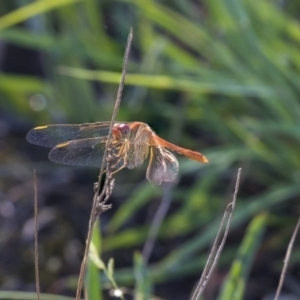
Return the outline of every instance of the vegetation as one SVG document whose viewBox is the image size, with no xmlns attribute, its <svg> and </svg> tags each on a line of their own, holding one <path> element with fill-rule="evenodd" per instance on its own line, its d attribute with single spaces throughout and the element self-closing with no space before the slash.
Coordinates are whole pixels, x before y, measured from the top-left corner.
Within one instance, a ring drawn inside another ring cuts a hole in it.
<svg viewBox="0 0 300 300">
<path fill-rule="evenodd" d="M 4 137 L 0 148 L 1 192 L 0 247 L 3 254 L 0 260 L 0 269 L 5 270 L 0 277 L 1 290 L 33 290 L 34 280 L 31 227 L 32 209 L 32 169 L 36 167 L 39 179 L 41 276 L 42 291 L 65 295 L 75 290 L 93 193 L 92 185 L 97 179 L 97 170 L 60 166 L 47 161 L 47 151 L 28 144 L 24 138 L 31 127 L 52 123 L 81 123 L 110 120 L 121 71 L 123 54 L 130 26 L 134 27 L 134 37 L 123 98 L 117 119 L 123 121 L 141 121 L 147 123 L 162 137 L 181 146 L 202 152 L 211 162 L 205 166 L 179 156 L 180 171 L 178 184 L 171 189 L 172 204 L 162 225 L 148 265 L 144 262 L 140 253 L 147 238 L 150 225 L 161 199 L 168 193 L 167 189 L 150 184 L 145 178 L 145 166 L 132 170 L 124 170 L 116 175 L 116 185 L 111 199 L 112 209 L 101 216 L 101 234 L 94 243 L 101 252 L 101 268 L 127 293 L 135 295 L 135 299 L 145 299 L 144 294 L 156 295 L 165 299 L 187 299 L 205 264 L 210 247 L 218 228 L 221 216 L 232 196 L 238 166 L 243 168 L 241 185 L 231 230 L 217 269 L 203 299 L 231 299 L 232 291 L 237 290 L 236 299 L 258 299 L 275 292 L 285 251 L 298 217 L 300 146 L 300 72 L 300 25 L 297 19 L 300 5 L 276 1 L 227 0 L 203 1 L 151 1 L 44 0 L 37 1 L 4 1 L 0 8 L 0 38 L 2 42 L 0 85 L 0 136 Z M 92 284 L 99 283 L 97 270 L 89 269 L 89 289 L 96 291 L 92 299 L 108 299 L 106 292 L 112 285 L 105 275 L 101 280 L 104 295 Z M 291 257 L 289 280 L 299 282 L 298 242 Z M 291 283 L 285 291 L 299 296 Z"/>
</svg>

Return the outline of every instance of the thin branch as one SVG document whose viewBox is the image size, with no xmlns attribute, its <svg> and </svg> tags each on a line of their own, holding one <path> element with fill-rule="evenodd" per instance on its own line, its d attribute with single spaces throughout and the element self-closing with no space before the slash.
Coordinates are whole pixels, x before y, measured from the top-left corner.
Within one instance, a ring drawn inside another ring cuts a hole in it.
<svg viewBox="0 0 300 300">
<path fill-rule="evenodd" d="M 41 299 L 40 298 L 40 289 L 39 270 L 39 260 L 38 241 L 38 204 L 37 185 L 37 180 L 36 171 L 34 168 L 33 173 L 34 195 L 34 247 L 35 267 L 36 290 L 37 300 Z"/>
<path fill-rule="evenodd" d="M 88 255 L 91 239 L 93 226 L 98 215 L 102 212 L 110 208 L 110 206 L 101 206 L 101 210 L 99 210 L 99 205 L 101 205 L 101 200 L 105 197 L 104 201 L 106 202 L 111 192 L 110 186 L 113 185 L 111 176 L 109 170 L 107 170 L 107 174 L 104 186 L 100 195 L 99 194 L 101 182 L 105 167 L 107 163 L 108 152 L 111 146 L 112 130 L 116 116 L 120 106 L 126 73 L 127 64 L 133 36 L 133 31 L 131 27 L 126 46 L 124 57 L 122 73 L 119 85 L 118 91 L 112 116 L 110 128 L 108 136 L 108 140 L 104 154 L 100 171 L 97 184 L 95 189 L 95 193 L 93 199 L 93 204 L 90 216 L 89 224 L 85 249 L 84 256 L 82 260 L 80 272 L 79 276 L 76 296 L 76 300 L 79 300 L 81 294 Z"/>
<path fill-rule="evenodd" d="M 225 243 L 229 230 L 233 214 L 235 207 L 239 186 L 241 175 L 241 169 L 239 167 L 236 182 L 235 189 L 232 202 L 228 204 L 222 219 L 219 229 L 212 248 L 205 266 L 204 270 L 191 299 L 195 300 L 199 299 L 207 284 L 217 263 Z M 223 230 L 225 222 L 226 226 L 223 237 L 221 234 Z"/>
<path fill-rule="evenodd" d="M 124 55 L 122 73 L 120 81 L 114 108 L 111 120 L 111 124 L 108 136 L 108 144 L 105 150 L 102 163 L 99 178 L 97 191 L 99 194 L 101 177 L 103 175 L 104 167 L 106 162 L 107 152 L 108 149 L 111 144 L 112 130 L 116 115 L 117 115 L 119 108 L 121 102 L 123 89 L 126 75 L 128 59 L 132 41 L 133 35 L 133 29 L 131 28 L 128 36 L 127 43 Z"/>
<path fill-rule="evenodd" d="M 292 251 L 293 245 L 300 226 L 300 218 L 299 218 L 295 228 L 289 244 L 287 250 L 284 260 L 284 263 L 279 282 L 274 300 L 278 300 L 280 295 L 280 294 L 283 284 L 285 278 L 288 265 Z"/>
<path fill-rule="evenodd" d="M 143 248 L 143 254 L 144 262 L 147 263 L 149 259 L 155 243 L 157 237 L 158 231 L 161 225 L 162 221 L 163 221 L 170 206 L 171 200 L 171 194 L 172 186 L 167 186 L 164 190 L 164 194 L 162 200 L 158 209 L 153 219 L 146 242 Z"/>
</svg>

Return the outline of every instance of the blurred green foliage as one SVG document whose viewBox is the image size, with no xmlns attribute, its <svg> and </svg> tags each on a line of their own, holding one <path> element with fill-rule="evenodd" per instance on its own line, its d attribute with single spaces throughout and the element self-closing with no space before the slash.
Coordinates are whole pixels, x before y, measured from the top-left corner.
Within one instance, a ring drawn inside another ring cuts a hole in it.
<svg viewBox="0 0 300 300">
<path fill-rule="evenodd" d="M 127 81 L 119 114 L 117 120 L 142 121 L 151 125 L 159 135 L 184 147 L 199 150 L 207 156 L 211 163 L 204 166 L 180 157 L 180 170 L 179 183 L 172 192 L 174 206 L 162 224 L 158 239 L 160 246 L 170 243 L 172 247 L 156 255 L 155 263 L 145 266 L 137 253 L 134 259 L 134 271 L 144 274 L 145 278 L 135 279 L 132 268 L 120 269 L 115 265 L 114 275 L 119 285 L 135 284 L 138 295 L 156 284 L 200 274 L 206 260 L 206 254 L 218 229 L 219 219 L 232 193 L 237 167 L 243 167 L 241 188 L 231 230 L 237 232 L 228 249 L 224 249 L 220 264 L 228 270 L 235 257 L 235 250 L 242 240 L 243 232 L 239 232 L 249 221 L 259 219 L 262 211 L 268 212 L 268 242 L 273 241 L 271 249 L 259 230 L 245 237 L 249 243 L 264 255 L 271 251 L 283 253 L 297 217 L 300 188 L 299 157 L 300 135 L 300 74 L 300 25 L 296 18 L 300 6 L 278 1 L 225 0 L 205 1 L 160 1 L 144 0 L 100 1 L 96 0 L 74 1 L 41 0 L 34 2 L 12 1 L 16 7 L 2 6 L 0 22 L 0 41 L 39 52 L 44 77 L 0 73 L 0 108 L 29 120 L 32 126 L 50 123 L 78 123 L 109 120 L 113 107 L 122 65 L 123 52 L 130 27 L 134 27 L 134 39 L 128 71 Z M 146 240 L 152 213 L 148 212 L 140 226 L 130 226 L 131 220 L 137 218 L 162 197 L 163 189 L 150 184 L 143 178 L 144 170 L 130 170 L 118 175 L 116 195 L 124 198 L 122 205 L 113 209 L 114 214 L 106 225 L 101 247 L 104 254 L 119 250 L 140 248 Z M 34 95 L 41 95 L 45 102 L 44 109 L 36 109 Z M 271 264 L 266 276 L 279 273 L 278 265 Z M 300 264 L 294 260 L 292 267 Z"/>
<path fill-rule="evenodd" d="M 232 265 L 231 269 L 225 282 L 224 283 L 222 291 L 219 296 L 218 300 L 237 299 L 243 299 L 245 294 L 246 284 L 252 264 L 254 258 L 257 252 L 257 247 L 261 244 L 261 240 L 265 227 L 267 218 L 267 214 L 258 214 L 251 222 L 245 234 L 244 239 L 240 247 L 236 258 Z"/>
</svg>

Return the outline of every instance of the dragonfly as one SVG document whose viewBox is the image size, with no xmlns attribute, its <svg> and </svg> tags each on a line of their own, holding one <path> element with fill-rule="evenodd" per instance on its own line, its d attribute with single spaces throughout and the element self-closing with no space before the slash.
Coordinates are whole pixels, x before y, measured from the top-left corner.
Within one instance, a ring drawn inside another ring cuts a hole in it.
<svg viewBox="0 0 300 300">
<path fill-rule="evenodd" d="M 201 153 L 180 147 L 169 142 L 159 137 L 147 124 L 140 122 L 117 122 L 113 124 L 111 138 L 110 142 L 111 146 L 108 155 L 109 168 L 117 172 L 124 168 L 132 169 L 139 166 L 149 157 L 149 161 L 146 173 L 146 178 L 153 183 L 159 185 L 165 182 L 170 182 L 175 181 L 179 168 L 179 164 L 176 158 L 170 151 L 176 152 L 188 158 L 201 163 L 208 163 L 207 158 Z M 96 122 L 98 123 L 76 124 L 62 124 L 41 126 L 31 129 L 27 135 L 27 140 L 31 143 L 40 146 L 52 148 L 49 154 L 50 161 L 65 164 L 79 166 L 88 166 L 100 168 L 108 142 L 108 138 L 111 122 Z"/>
</svg>

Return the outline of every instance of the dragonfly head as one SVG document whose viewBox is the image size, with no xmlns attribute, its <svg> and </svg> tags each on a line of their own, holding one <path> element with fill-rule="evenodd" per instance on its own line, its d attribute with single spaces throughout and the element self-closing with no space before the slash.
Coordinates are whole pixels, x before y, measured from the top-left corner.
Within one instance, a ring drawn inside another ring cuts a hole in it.
<svg viewBox="0 0 300 300">
<path fill-rule="evenodd" d="M 113 125 L 112 133 L 116 140 L 127 139 L 130 137 L 130 131 L 131 131 L 129 126 L 130 125 L 121 123 L 117 123 Z"/>
</svg>

